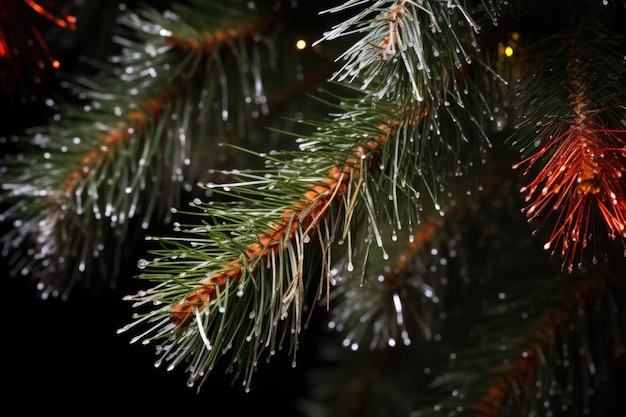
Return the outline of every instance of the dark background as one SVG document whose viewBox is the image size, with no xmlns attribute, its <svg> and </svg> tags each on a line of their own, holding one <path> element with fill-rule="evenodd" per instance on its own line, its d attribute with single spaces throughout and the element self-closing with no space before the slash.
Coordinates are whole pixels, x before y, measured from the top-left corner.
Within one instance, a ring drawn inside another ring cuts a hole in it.
<svg viewBox="0 0 626 417">
<path fill-rule="evenodd" d="M 41 300 L 37 297 L 32 284 L 22 277 L 4 279 L 3 292 L 9 300 L 3 339 L 3 359 L 8 368 L 4 375 L 6 401 L 2 408 L 16 410 L 21 414 L 39 411 L 64 413 L 68 412 L 97 413 L 116 415 L 120 413 L 149 412 L 159 415 L 165 412 L 216 415 L 239 415 L 250 412 L 270 412 L 276 415 L 296 415 L 296 400 L 307 392 L 305 369 L 316 344 L 309 333 L 303 334 L 298 367 L 293 368 L 286 351 L 277 353 L 268 364 L 263 363 L 253 380 L 250 392 L 246 393 L 240 384 L 232 385 L 232 375 L 227 376 L 223 369 L 216 368 L 200 392 L 186 386 L 186 375 L 181 369 L 169 373 L 163 368 L 155 368 L 154 346 L 129 345 L 130 334 L 117 334 L 116 330 L 128 323 L 132 313 L 129 303 L 120 300 L 131 291 L 123 278 L 119 289 L 93 294 L 77 290 L 66 302 L 58 299 Z"/>
</svg>

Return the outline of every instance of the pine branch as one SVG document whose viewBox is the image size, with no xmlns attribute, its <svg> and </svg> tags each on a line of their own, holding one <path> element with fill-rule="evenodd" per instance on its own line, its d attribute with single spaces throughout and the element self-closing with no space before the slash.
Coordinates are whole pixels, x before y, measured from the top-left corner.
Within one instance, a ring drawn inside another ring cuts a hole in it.
<svg viewBox="0 0 626 417">
<path fill-rule="evenodd" d="M 406 239 L 402 233 L 398 241 L 406 247 L 391 265 L 372 262 L 363 278 L 359 280 L 352 276 L 340 275 L 338 269 L 334 269 L 334 285 L 327 308 L 330 316 L 328 327 L 345 335 L 341 345 L 356 350 L 366 345 L 369 349 L 380 349 L 398 344 L 410 345 L 413 338 L 432 339 L 433 318 L 439 302 L 438 283 L 429 281 L 426 271 L 431 263 L 427 258 L 430 253 L 426 250 L 437 227 L 436 221 L 423 221 L 413 236 Z M 373 251 L 372 258 L 377 259 L 377 254 Z M 417 274 L 416 269 L 424 274 Z"/>
<path fill-rule="evenodd" d="M 453 199 L 436 214 L 426 217 L 417 225 L 413 235 L 406 237 L 403 232 L 399 236 L 391 235 L 390 252 L 395 254 L 394 261 L 381 264 L 374 261 L 369 264 L 365 276 L 360 280 L 334 269 L 336 285 L 332 293 L 332 307 L 329 312 L 328 327 L 344 334 L 342 345 L 356 350 L 365 345 L 368 349 L 379 350 L 395 346 L 400 342 L 408 347 L 414 339 L 430 341 L 441 326 L 439 316 L 445 313 L 447 307 L 446 298 L 447 279 L 442 279 L 450 263 L 460 256 L 454 236 L 459 234 L 455 219 L 461 217 L 463 212 L 469 210 L 476 197 L 469 189 L 465 194 Z M 494 184 L 500 184 L 502 172 L 489 174 L 483 181 L 479 194 L 483 195 L 492 193 Z M 372 258 L 377 259 L 374 247 Z"/>
<path fill-rule="evenodd" d="M 441 147 L 452 148 L 460 142 L 445 138 L 452 137 L 468 142 L 477 137 L 480 144 L 468 150 L 476 155 L 485 152 L 484 146 L 490 146 L 485 131 L 485 119 L 493 116 L 488 95 L 496 90 L 488 86 L 503 81 L 481 60 L 477 34 L 481 28 L 477 22 L 493 24 L 498 14 L 498 6 L 492 3 L 477 8 L 459 1 L 448 2 L 444 5 L 436 1 L 415 2 L 409 1 L 382 0 L 366 5 L 350 1 L 324 12 L 337 13 L 355 9 L 353 16 L 334 26 L 319 42 L 329 42 L 345 37 L 353 38 L 357 35 L 362 35 L 336 60 L 345 62 L 331 79 L 361 89 L 369 89 L 373 98 L 393 101 L 401 109 L 406 107 L 431 113 L 429 124 L 425 124 L 423 136 L 442 141 Z M 476 71 L 474 66 L 492 76 L 493 81 Z M 470 113 L 467 109 L 473 106 L 482 110 Z M 460 155 L 460 149 L 453 149 Z"/>
<path fill-rule="evenodd" d="M 443 7 L 435 2 L 423 2 L 419 4 L 409 1 L 397 1 L 383 0 L 362 8 L 351 18 L 337 25 L 323 36 L 325 40 L 332 40 L 342 36 L 363 33 L 363 37 L 338 58 L 347 61 L 333 77 L 339 81 L 359 82 L 361 88 L 371 88 L 371 83 L 377 79 L 387 80 L 393 77 L 397 81 L 392 83 L 381 83 L 372 93 L 373 97 L 392 98 L 400 102 L 423 101 L 427 93 L 435 103 L 443 105 L 452 96 L 459 102 L 463 102 L 462 95 L 451 68 L 459 72 L 466 63 L 471 63 L 470 55 L 465 51 L 470 43 L 477 44 L 475 40 L 461 42 L 458 32 L 470 37 L 480 29 L 470 16 L 468 8 L 459 2 L 452 2 Z M 355 6 L 354 2 L 347 2 L 328 11 L 337 13 Z M 433 105 L 433 109 L 439 109 L 440 105 Z"/>
<path fill-rule="evenodd" d="M 203 204 L 199 200 L 192 203 L 202 212 L 196 214 L 207 218 L 204 226 L 192 225 L 186 230 L 193 235 L 176 239 L 161 239 L 166 245 L 165 249 L 155 252 L 157 259 L 143 262 L 140 266 L 151 270 L 142 277 L 163 283 L 153 289 L 128 298 L 142 305 L 148 301 L 162 303 L 165 307 L 149 313 L 139 321 L 155 322 L 150 339 L 171 336 L 166 345 L 166 351 L 181 343 L 192 356 L 190 369 L 192 382 L 211 368 L 223 353 L 233 348 L 231 365 L 238 364 L 243 367 L 244 384 L 248 387 L 259 356 L 264 349 L 274 352 L 285 336 L 284 329 L 290 331 L 294 352 L 301 327 L 305 288 L 309 286 L 311 264 L 305 261 L 306 244 L 312 239 L 318 239 L 322 256 L 321 279 L 328 279 L 332 262 L 330 247 L 337 235 L 350 243 L 356 207 L 369 206 L 372 216 L 374 205 L 368 171 L 377 168 L 377 162 L 388 135 L 395 135 L 395 128 L 384 122 L 394 114 L 380 105 L 374 110 L 358 107 L 333 121 L 332 126 L 340 126 L 353 133 L 346 136 L 330 130 L 331 124 L 324 126 L 325 134 L 319 134 L 300 144 L 301 152 L 274 152 L 271 157 L 265 156 L 269 168 L 259 171 L 249 170 L 233 173 L 234 182 L 220 185 L 206 184 L 213 192 L 226 192 L 232 202 Z M 353 114 L 359 114 L 361 123 L 366 113 L 371 122 L 354 134 Z M 224 317 L 249 318 L 245 321 L 225 320 Z M 186 327 L 195 317 L 198 326 Z M 181 360 L 168 354 L 164 360 Z M 278 325 L 287 320 L 282 331 Z M 363 136 L 372 138 L 363 142 Z M 315 151 L 316 158 L 309 157 Z"/>
<path fill-rule="evenodd" d="M 486 312 L 483 321 L 475 331 L 476 335 L 489 335 L 477 347 L 457 352 L 448 372 L 444 372 L 432 383 L 435 388 L 451 393 L 446 399 L 434 406 L 424 407 L 420 415 L 452 415 L 463 413 L 479 416 L 510 415 L 525 415 L 545 409 L 576 410 L 588 410 L 592 401 L 593 388 L 605 383 L 609 364 L 602 358 L 611 357 L 615 352 L 610 345 L 621 343 L 623 324 L 610 306 L 616 303 L 614 296 L 616 288 L 610 281 L 610 274 L 603 277 L 589 275 L 580 277 L 564 277 L 565 282 L 542 279 L 554 289 L 541 288 L 537 280 L 531 280 L 533 287 L 542 293 L 543 297 L 525 297 L 507 302 Z"/>
<path fill-rule="evenodd" d="M 593 264 L 598 262 L 596 248 L 600 246 L 602 229 L 591 224 L 596 217 L 604 224 L 608 239 L 620 242 L 623 247 L 626 234 L 626 189 L 624 179 L 626 131 L 623 127 L 622 114 L 625 97 L 623 58 L 618 37 L 600 20 L 593 18 L 588 10 L 594 6 L 580 0 L 566 14 L 565 29 L 542 42 L 542 67 L 530 81 L 524 82 L 520 88 L 521 102 L 531 103 L 514 137 L 514 144 L 524 156 L 524 160 L 515 166 L 526 165 L 525 175 L 532 171 L 535 178 L 520 191 L 526 193 L 528 203 L 526 214 L 530 220 L 542 219 L 539 228 L 543 227 L 549 218 L 554 218 L 553 229 L 545 244 L 545 249 L 551 250 L 551 257 L 558 253 L 563 261 L 562 268 L 572 272 L 575 266 L 582 269 L 583 255 L 588 245 L 593 244 Z M 542 163 L 540 169 L 533 168 Z"/>
<path fill-rule="evenodd" d="M 127 12 L 119 20 L 130 32 L 117 38 L 123 49 L 121 54 L 111 59 L 111 63 L 122 68 L 100 66 L 100 76 L 97 82 L 82 76 L 73 87 L 80 103 L 60 105 L 52 125 L 33 130 L 30 137 L 20 137 L 17 144 L 25 146 L 24 152 L 3 163 L 10 168 L 4 173 L 2 203 L 9 207 L 2 215 L 3 222 L 12 222 L 13 226 L 2 239 L 3 256 L 11 256 L 14 272 L 38 279 L 42 297 L 57 296 L 67 297 L 75 284 L 81 281 L 86 286 L 96 286 L 90 277 L 96 271 L 103 281 L 115 286 L 123 242 L 132 240 L 138 230 L 147 229 L 154 219 L 167 222 L 168 208 L 177 205 L 183 188 L 189 190 L 198 177 L 197 166 L 207 162 L 199 151 L 206 148 L 206 137 L 224 129 L 233 113 L 241 120 L 257 106 L 260 113 L 268 113 L 260 70 L 265 65 L 258 57 L 263 44 L 253 40 L 270 23 L 272 15 L 232 4 L 227 11 L 221 6 L 201 3 L 194 8 L 196 26 L 182 25 L 179 16 L 171 12 L 163 16 L 149 8 L 138 14 Z M 231 64 L 239 69 L 235 76 L 227 74 Z M 213 105 L 217 99 L 221 104 L 217 113 Z M 184 15 L 191 14 L 190 9 L 179 8 Z"/>
<path fill-rule="evenodd" d="M 137 315 L 137 320 L 122 330 L 136 326 L 149 327 L 132 340 L 161 341 L 159 363 L 168 361 L 170 369 L 186 361 L 190 385 L 209 372 L 220 358 L 228 353 L 229 367 L 248 389 L 260 355 L 267 350 L 271 357 L 286 338 L 290 338 L 291 352 L 295 357 L 308 288 L 312 287 L 309 240 L 317 239 L 319 247 L 321 278 L 313 297 L 320 298 L 324 287 L 329 288 L 337 252 L 346 258 L 339 261 L 345 271 L 363 276 L 371 260 L 370 247 L 379 248 L 382 259 L 387 260 L 386 242 L 402 230 L 413 235 L 424 211 L 440 211 L 448 181 L 462 175 L 462 167 L 479 165 L 486 139 L 478 118 L 465 110 L 472 103 L 484 104 L 480 89 L 471 94 L 460 94 L 458 86 L 475 87 L 458 65 L 455 76 L 441 77 L 423 73 L 424 67 L 410 68 L 407 76 L 429 94 L 427 99 L 397 89 L 397 94 L 381 95 L 376 87 L 391 84 L 383 76 L 404 71 L 395 61 L 377 53 L 370 64 L 377 68 L 386 67 L 379 80 L 369 79 L 357 100 L 342 99 L 337 114 L 322 123 L 310 122 L 317 129 L 311 137 L 299 139 L 299 151 L 278 151 L 261 155 L 266 163 L 266 170 L 239 170 L 222 173 L 232 175 L 233 181 L 223 185 L 207 184 L 209 191 L 222 193 L 228 202 L 194 200 L 192 204 L 197 210 L 183 213 L 198 218 L 184 227 L 186 235 L 170 238 L 150 238 L 162 242 L 164 248 L 153 251 L 154 259 L 139 261 L 146 272 L 140 276 L 158 284 L 153 288 L 128 297 L 138 307 L 152 303 L 163 307 Z M 443 51 L 459 51 L 459 40 L 448 33 L 436 33 Z M 381 12 L 384 19 L 395 12 L 394 21 L 403 20 L 402 5 L 390 4 Z M 459 5 L 446 6 L 433 2 L 430 6 L 446 16 L 456 14 Z M 398 28 L 409 39 L 418 40 L 422 33 Z M 420 52 L 421 44 L 416 42 L 407 57 Z M 434 207 L 426 207 L 422 195 L 429 196 Z"/>
<path fill-rule="evenodd" d="M 497 170 L 487 178 L 490 190 L 455 208 L 430 238 L 429 245 L 418 249 L 417 258 L 426 256 L 436 249 L 433 264 L 441 257 L 448 259 L 447 268 L 441 267 L 429 274 L 417 268 L 406 277 L 406 282 L 438 282 L 440 287 L 436 294 L 442 307 L 442 315 L 432 314 L 430 320 L 434 336 L 431 340 L 413 339 L 411 346 L 389 345 L 368 351 L 365 344 L 354 352 L 351 345 L 330 338 L 320 344 L 321 362 L 310 371 L 309 380 L 315 381 L 303 408 L 307 415 L 393 416 L 410 415 L 485 415 L 529 415 L 529 407 L 537 412 L 559 412 L 564 405 L 574 414 L 602 405 L 612 358 L 623 352 L 624 311 L 622 279 L 624 264 L 614 263 L 611 270 L 604 264 L 582 274 L 556 276 L 534 255 L 542 251 L 532 240 L 524 238 L 524 220 L 517 212 L 518 199 L 503 173 L 511 172 Z M 363 317 L 362 300 L 354 299 L 351 307 L 355 317 Z M 362 328 L 353 324 L 342 331 L 345 336 Z M 506 166 L 509 158 L 497 158 L 500 167 Z M 419 299 L 413 298 L 413 303 L 405 306 L 421 307 Z M 455 244 L 446 250 L 447 239 L 454 239 Z M 334 325 L 335 318 L 331 311 L 329 322 Z M 543 353 L 545 361 L 536 361 Z M 404 319 L 411 317 L 404 309 Z"/>
</svg>

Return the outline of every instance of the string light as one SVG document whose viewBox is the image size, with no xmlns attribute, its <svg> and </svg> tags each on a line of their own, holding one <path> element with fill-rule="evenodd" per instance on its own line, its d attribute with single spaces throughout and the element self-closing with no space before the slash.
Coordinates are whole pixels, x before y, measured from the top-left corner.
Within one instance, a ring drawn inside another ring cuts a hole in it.
<svg viewBox="0 0 626 417">
<path fill-rule="evenodd" d="M 23 0 L 25 4 L 29 6 L 35 11 L 49 20 L 55 23 L 60 27 L 64 27 L 70 28 L 75 31 L 76 28 L 76 19 L 74 16 L 67 14 L 61 17 L 57 17 L 36 2 L 32 0 Z"/>
<path fill-rule="evenodd" d="M 504 55 L 506 57 L 510 57 L 514 55 L 515 50 L 518 45 L 518 43 L 520 36 L 518 32 L 512 32 L 509 36 L 506 43 L 500 43 L 499 47 L 499 51 L 500 55 Z"/>
</svg>

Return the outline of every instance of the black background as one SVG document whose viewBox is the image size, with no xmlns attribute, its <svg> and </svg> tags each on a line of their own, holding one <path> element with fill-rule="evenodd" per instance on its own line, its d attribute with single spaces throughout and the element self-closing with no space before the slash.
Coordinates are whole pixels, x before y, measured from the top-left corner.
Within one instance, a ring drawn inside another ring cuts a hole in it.
<svg viewBox="0 0 626 417">
<path fill-rule="evenodd" d="M 28 412 L 94 412 L 115 415 L 132 412 L 169 413 L 199 413 L 210 415 L 239 415 L 250 412 L 270 412 L 276 415 L 297 415 L 297 399 L 306 393 L 307 387 L 305 371 L 315 344 L 310 333 L 303 334 L 298 367 L 294 368 L 286 351 L 277 353 L 269 364 L 263 363 L 253 379 L 250 392 L 246 393 L 238 381 L 234 386 L 232 375 L 219 368 L 215 369 L 200 391 L 186 386 L 186 374 L 181 370 L 167 371 L 163 368 L 155 368 L 154 346 L 129 345 L 131 334 L 116 334 L 116 330 L 129 322 L 132 312 L 129 303 L 121 300 L 130 290 L 129 286 L 96 294 L 76 290 L 66 302 L 59 299 L 42 300 L 37 297 L 32 284 L 22 277 L 4 279 L 3 291 L 9 302 L 3 328 L 3 359 L 9 371 L 3 371 L 6 400 L 3 409 L 20 410 L 20 414 Z"/>
</svg>

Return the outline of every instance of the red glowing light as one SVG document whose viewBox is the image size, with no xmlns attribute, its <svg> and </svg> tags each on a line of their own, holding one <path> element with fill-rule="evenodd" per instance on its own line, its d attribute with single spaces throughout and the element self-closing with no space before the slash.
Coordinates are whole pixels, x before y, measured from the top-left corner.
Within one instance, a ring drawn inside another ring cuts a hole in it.
<svg viewBox="0 0 626 417">
<path fill-rule="evenodd" d="M 71 29 L 75 29 L 76 18 L 68 14 L 62 17 L 58 17 L 54 15 L 36 2 L 32 0 L 22 0 L 35 11 L 56 24 L 61 27 L 66 27 Z"/>
<path fill-rule="evenodd" d="M 563 268 L 572 273 L 577 252 L 582 259 L 582 252 L 588 245 L 594 228 L 593 219 L 595 212 L 603 220 L 609 239 L 625 241 L 626 219 L 626 183 L 623 178 L 626 167 L 626 130 L 614 130 L 602 129 L 590 120 L 585 120 L 584 125 L 563 123 L 539 151 L 520 163 L 528 165 L 524 174 L 548 151 L 552 152 L 548 160 L 532 182 L 520 190 L 526 193 L 526 201 L 530 203 L 525 212 L 529 219 L 534 220 L 542 216 L 544 224 L 547 217 L 556 217 L 554 228 L 544 247 L 556 253 L 560 244 L 560 255 L 563 260 Z"/>
</svg>

